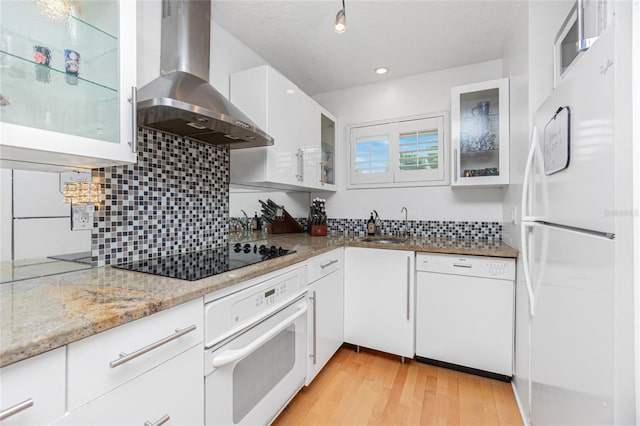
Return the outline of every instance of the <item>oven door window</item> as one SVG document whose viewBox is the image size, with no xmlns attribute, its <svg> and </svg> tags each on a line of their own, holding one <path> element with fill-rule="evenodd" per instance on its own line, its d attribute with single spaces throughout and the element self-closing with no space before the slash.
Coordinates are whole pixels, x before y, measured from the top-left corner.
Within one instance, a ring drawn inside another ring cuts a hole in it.
<svg viewBox="0 0 640 426">
<path fill-rule="evenodd" d="M 296 354 L 296 341 L 295 324 L 292 324 L 236 364 L 233 373 L 233 418 L 234 424 L 238 424 L 294 367 Z"/>
</svg>

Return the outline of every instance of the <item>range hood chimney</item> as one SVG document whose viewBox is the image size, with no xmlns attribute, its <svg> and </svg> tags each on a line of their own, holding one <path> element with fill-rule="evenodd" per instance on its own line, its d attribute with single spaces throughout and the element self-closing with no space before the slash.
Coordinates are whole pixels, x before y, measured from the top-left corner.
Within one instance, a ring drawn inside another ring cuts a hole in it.
<svg viewBox="0 0 640 426">
<path fill-rule="evenodd" d="M 273 145 L 273 138 L 259 128 L 221 94 L 208 83 L 210 52 L 210 28 L 211 2 L 207 0 L 162 0 L 161 42 L 161 76 L 140 89 L 138 93 L 137 115 L 139 125 L 145 127 L 206 143 L 220 145 L 228 145 L 231 149 Z"/>
</svg>

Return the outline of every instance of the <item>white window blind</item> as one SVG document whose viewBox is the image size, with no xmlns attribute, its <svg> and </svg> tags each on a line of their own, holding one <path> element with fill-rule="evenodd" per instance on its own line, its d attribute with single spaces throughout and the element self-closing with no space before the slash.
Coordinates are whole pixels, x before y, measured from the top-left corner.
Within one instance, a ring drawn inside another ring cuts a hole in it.
<svg viewBox="0 0 640 426">
<path fill-rule="evenodd" d="M 351 181 L 359 183 L 374 183 L 387 182 L 391 175 L 391 149 L 389 127 L 385 125 L 383 126 L 371 126 L 377 128 L 373 129 L 363 128 L 354 130 L 352 134 L 353 138 L 351 144 Z"/>
<path fill-rule="evenodd" d="M 390 123 L 353 127 L 350 131 L 351 158 L 350 167 L 350 187 L 392 186 L 434 184 L 444 184 L 445 173 L 444 154 L 444 115 L 428 118 L 400 120 Z"/>
<path fill-rule="evenodd" d="M 437 129 L 429 130 L 406 133 L 401 133 L 399 140 L 399 169 L 403 171 L 438 169 L 438 148 L 439 142 Z"/>
<path fill-rule="evenodd" d="M 405 121 L 398 123 L 398 166 L 394 178 L 394 182 L 408 182 L 439 181 L 444 179 L 443 147 L 444 143 L 444 117 L 434 117 L 417 120 Z"/>
<path fill-rule="evenodd" d="M 355 145 L 355 160 L 354 165 L 356 174 L 388 173 L 390 160 L 389 155 L 389 140 L 384 136 L 368 137 L 357 138 Z"/>
</svg>

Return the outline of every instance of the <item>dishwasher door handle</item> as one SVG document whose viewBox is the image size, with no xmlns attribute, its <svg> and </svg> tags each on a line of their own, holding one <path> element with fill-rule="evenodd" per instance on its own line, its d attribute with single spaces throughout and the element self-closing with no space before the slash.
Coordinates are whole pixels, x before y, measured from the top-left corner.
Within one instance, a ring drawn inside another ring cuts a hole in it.
<svg viewBox="0 0 640 426">
<path fill-rule="evenodd" d="M 472 266 L 471 264 L 467 264 L 455 263 L 453 265 L 454 267 L 463 268 L 472 268 Z"/>
</svg>

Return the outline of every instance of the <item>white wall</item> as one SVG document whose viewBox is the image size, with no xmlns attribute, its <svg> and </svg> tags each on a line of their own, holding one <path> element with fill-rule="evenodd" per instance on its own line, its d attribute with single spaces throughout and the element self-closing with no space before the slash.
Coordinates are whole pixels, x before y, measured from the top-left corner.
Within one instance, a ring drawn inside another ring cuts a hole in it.
<svg viewBox="0 0 640 426">
<path fill-rule="evenodd" d="M 249 192 L 241 190 L 236 190 L 232 189 L 230 193 L 230 217 L 243 217 L 242 210 L 252 217 L 256 211 L 260 217 L 261 206 L 257 200 L 261 200 L 265 202 L 270 199 L 277 204 L 284 206 L 288 213 L 295 218 L 308 218 L 310 202 L 310 194 L 307 192 L 287 192 L 277 191 L 269 192 L 269 190 L 253 190 Z"/>
<path fill-rule="evenodd" d="M 416 75 L 398 79 L 319 94 L 313 98 L 338 118 L 337 150 L 340 154 L 336 162 L 338 193 L 322 195 L 327 199 L 327 210 L 330 217 L 367 219 L 371 210 L 376 209 L 382 219 L 400 219 L 404 217 L 400 211 L 403 206 L 408 207 L 409 219 L 471 221 L 502 221 L 502 188 L 479 189 L 453 189 L 449 186 L 379 189 L 346 189 L 348 156 L 348 142 L 347 125 L 428 113 L 450 111 L 450 90 L 452 86 L 477 82 L 499 78 L 503 76 L 501 59 L 487 62 Z M 449 166 L 448 150 L 445 154 L 446 165 Z"/>
</svg>

